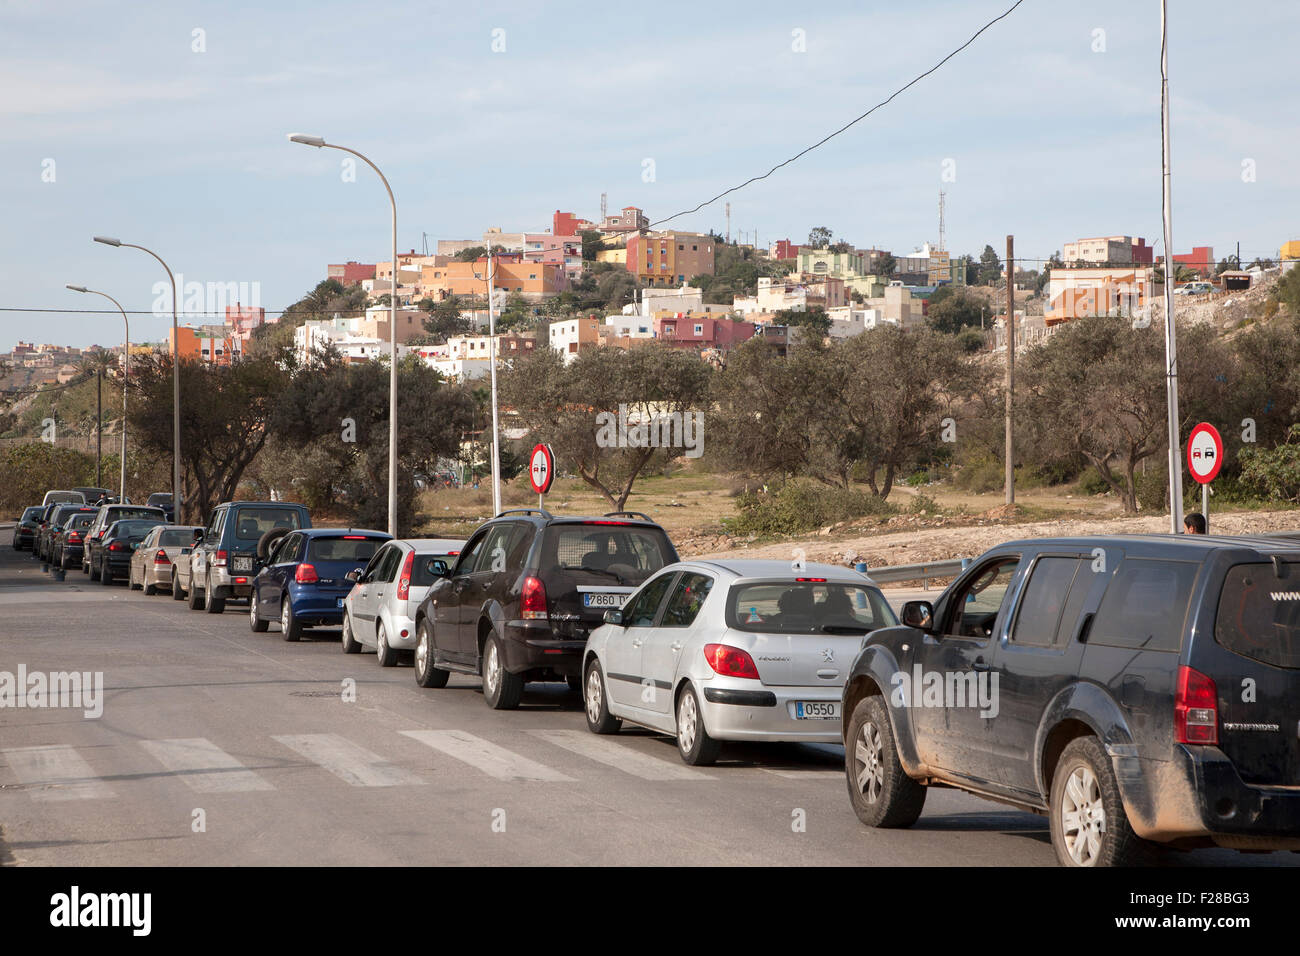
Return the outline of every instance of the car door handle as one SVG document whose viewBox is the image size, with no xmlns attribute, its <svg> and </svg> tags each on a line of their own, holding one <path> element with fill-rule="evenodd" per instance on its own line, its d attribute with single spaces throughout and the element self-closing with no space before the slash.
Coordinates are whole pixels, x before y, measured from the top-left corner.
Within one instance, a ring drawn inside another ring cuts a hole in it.
<svg viewBox="0 0 1300 956">
<path fill-rule="evenodd" d="M 641 639 L 633 639 L 631 642 L 631 646 L 636 647 L 640 647 L 643 642 Z"/>
<path fill-rule="evenodd" d="M 675 652 L 679 652 L 683 646 L 682 642 L 678 641 L 670 645 L 672 650 Z"/>
<path fill-rule="evenodd" d="M 972 669 L 977 672 L 986 672 L 991 670 L 991 665 L 984 662 L 982 658 L 977 658 L 973 664 Z"/>
</svg>

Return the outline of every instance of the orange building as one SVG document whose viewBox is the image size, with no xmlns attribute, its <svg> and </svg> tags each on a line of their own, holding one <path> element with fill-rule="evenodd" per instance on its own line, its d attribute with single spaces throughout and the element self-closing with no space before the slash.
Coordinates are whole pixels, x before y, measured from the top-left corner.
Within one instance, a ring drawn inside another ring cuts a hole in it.
<svg viewBox="0 0 1300 956">
<path fill-rule="evenodd" d="M 712 275 L 714 271 L 714 240 L 712 236 L 686 232 L 664 232 L 666 233 L 632 236 L 627 243 L 626 267 L 645 285 L 678 286 L 698 275 Z"/>
<path fill-rule="evenodd" d="M 181 326 L 177 331 L 180 336 L 174 336 L 172 329 L 168 330 L 168 354 L 177 354 L 181 361 L 201 361 L 222 366 L 229 366 L 233 358 L 241 354 L 240 343 L 229 327 L 222 325 L 208 325 L 199 327 Z"/>
<path fill-rule="evenodd" d="M 563 263 L 548 263 L 521 261 L 519 255 L 495 257 L 494 288 L 510 293 L 519 293 L 533 302 L 566 290 L 568 286 Z M 445 264 L 425 266 L 421 269 L 420 287 L 422 295 L 438 301 L 452 295 L 486 297 L 490 266 L 486 256 L 470 262 L 450 261 Z"/>
</svg>

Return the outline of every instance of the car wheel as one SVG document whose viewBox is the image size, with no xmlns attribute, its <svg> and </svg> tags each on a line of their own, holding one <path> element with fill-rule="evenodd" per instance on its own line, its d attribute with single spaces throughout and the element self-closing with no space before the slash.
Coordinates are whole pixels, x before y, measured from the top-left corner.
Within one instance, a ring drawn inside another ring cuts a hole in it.
<svg viewBox="0 0 1300 956">
<path fill-rule="evenodd" d="M 1053 776 L 1050 800 L 1050 821 L 1051 841 L 1059 864 L 1075 867 L 1124 866 L 1145 862 L 1152 845 L 1138 837 L 1130 826 L 1109 761 L 1101 745 L 1095 737 L 1081 737 L 1070 742 L 1064 750 Z"/>
<path fill-rule="evenodd" d="M 490 635 L 485 645 L 482 666 L 484 695 L 490 707 L 499 710 L 508 710 L 517 708 L 521 698 L 524 682 L 521 677 L 506 670 L 504 660 L 504 655 L 499 639 L 494 635 Z"/>
<path fill-rule="evenodd" d="M 135 583 L 133 571 L 129 569 L 128 574 L 128 590 L 137 590 L 141 587 Z"/>
<path fill-rule="evenodd" d="M 693 688 L 688 684 L 683 689 L 678 698 L 676 710 L 676 721 L 677 741 L 679 753 L 686 763 L 695 766 L 708 766 L 715 763 L 721 748 L 720 742 L 709 735 L 705 726 L 697 697 Z"/>
<path fill-rule="evenodd" d="M 88 562 L 88 573 L 90 580 L 94 581 L 98 580 L 98 575 L 96 572 L 96 568 L 93 562 Z"/>
<path fill-rule="evenodd" d="M 427 688 L 441 688 L 446 686 L 449 678 L 449 671 L 434 667 L 434 655 L 433 636 L 427 618 L 420 623 L 414 657 L 416 679 L 419 686 Z"/>
<path fill-rule="evenodd" d="M 893 828 L 910 826 L 919 818 L 927 795 L 926 788 L 907 775 L 899 759 L 892 726 L 884 698 L 872 695 L 857 703 L 851 718 L 845 751 L 846 780 L 853 809 L 863 823 L 871 827 Z"/>
<path fill-rule="evenodd" d="M 152 596 L 158 593 L 160 587 L 146 583 L 143 586 L 143 591 L 145 595 Z"/>
<path fill-rule="evenodd" d="M 250 628 L 252 632 L 259 633 L 267 632 L 269 627 L 269 622 L 262 620 L 259 615 L 257 593 L 255 589 L 250 593 L 249 604 L 249 612 Z"/>
<path fill-rule="evenodd" d="M 357 654 L 362 650 L 362 646 L 355 638 L 349 612 L 345 610 L 342 628 L 342 651 L 346 654 Z"/>
<path fill-rule="evenodd" d="M 384 667 L 391 667 L 396 665 L 400 654 L 387 643 L 386 628 L 381 620 L 377 628 L 377 645 L 376 649 L 379 666 Z"/>
<path fill-rule="evenodd" d="M 110 566 L 106 559 L 101 559 L 99 575 L 98 579 L 103 586 L 111 586 L 113 582 L 113 574 Z"/>
<path fill-rule="evenodd" d="M 179 584 L 179 580 L 177 572 L 173 569 L 171 580 L 171 587 L 170 589 L 173 600 L 179 601 L 184 600 L 185 595 Z"/>
<path fill-rule="evenodd" d="M 220 614 L 224 612 L 225 599 L 217 596 L 209 574 L 204 592 L 206 612 L 210 614 Z"/>
<path fill-rule="evenodd" d="M 585 687 L 585 711 L 588 728 L 594 733 L 603 735 L 617 733 L 621 728 L 622 720 L 610 715 L 602 669 L 597 659 L 593 656 L 586 670 Z"/>
<path fill-rule="evenodd" d="M 301 625 L 297 623 L 294 616 L 290 599 L 286 597 L 283 601 L 280 621 L 283 640 L 292 642 L 301 641 L 302 631 Z"/>
<path fill-rule="evenodd" d="M 204 605 L 203 593 L 197 586 L 197 582 L 193 575 L 193 571 L 191 571 L 191 579 L 189 591 L 187 593 L 187 605 L 190 610 L 201 610 Z"/>
</svg>

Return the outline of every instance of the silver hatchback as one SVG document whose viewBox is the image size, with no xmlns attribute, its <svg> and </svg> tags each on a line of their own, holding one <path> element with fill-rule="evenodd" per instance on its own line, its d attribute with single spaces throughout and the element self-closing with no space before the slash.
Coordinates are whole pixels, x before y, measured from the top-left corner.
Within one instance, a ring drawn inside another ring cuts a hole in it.
<svg viewBox="0 0 1300 956">
<path fill-rule="evenodd" d="M 386 542 L 361 573 L 348 573 L 355 586 L 344 600 L 342 648 L 345 653 L 358 653 L 364 648 L 375 648 L 379 665 L 387 667 L 397 664 L 401 652 L 416 649 L 417 637 L 413 614 L 435 580 L 446 574 L 466 542 L 459 539 L 400 539 Z"/>
<path fill-rule="evenodd" d="M 721 740 L 841 743 L 841 688 L 867 633 L 898 620 L 877 586 L 863 574 L 832 565 L 808 564 L 797 570 L 787 561 L 724 559 L 670 564 L 648 580 L 588 638 L 584 656 L 583 687 L 587 724 L 594 733 L 614 733 L 623 719 L 676 737 L 681 757 L 689 764 L 708 764 L 716 760 Z"/>
</svg>

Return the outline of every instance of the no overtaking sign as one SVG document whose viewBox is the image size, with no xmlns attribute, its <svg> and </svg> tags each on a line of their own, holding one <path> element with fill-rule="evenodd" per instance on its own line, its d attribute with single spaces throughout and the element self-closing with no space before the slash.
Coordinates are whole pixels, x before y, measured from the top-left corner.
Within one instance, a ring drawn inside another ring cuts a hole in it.
<svg viewBox="0 0 1300 956">
<path fill-rule="evenodd" d="M 534 447 L 530 456 L 529 476 L 531 485 L 534 491 L 540 495 L 547 492 L 552 483 L 554 475 L 554 456 L 549 444 L 539 444 Z"/>
</svg>

